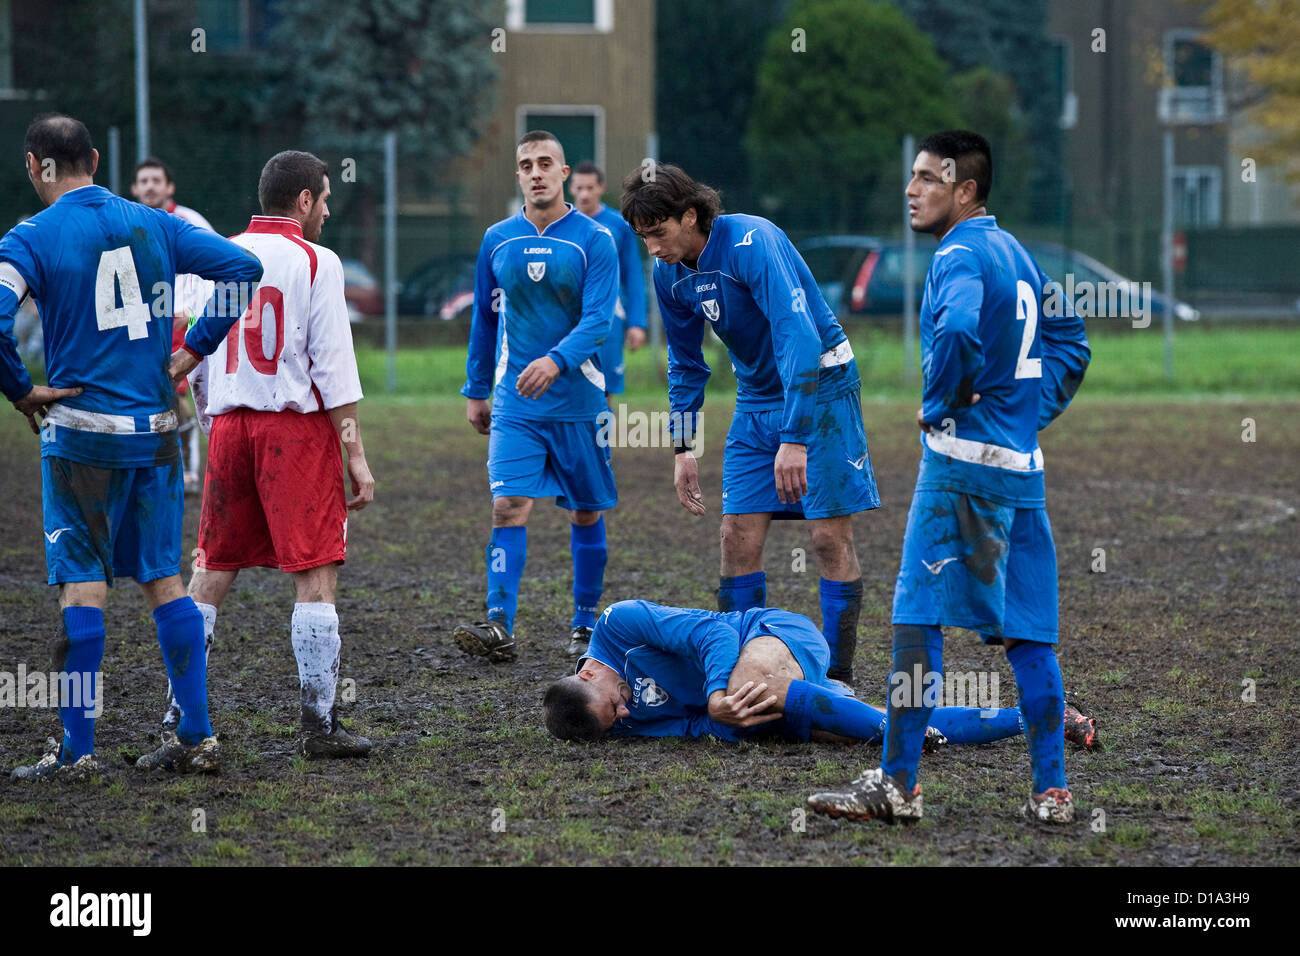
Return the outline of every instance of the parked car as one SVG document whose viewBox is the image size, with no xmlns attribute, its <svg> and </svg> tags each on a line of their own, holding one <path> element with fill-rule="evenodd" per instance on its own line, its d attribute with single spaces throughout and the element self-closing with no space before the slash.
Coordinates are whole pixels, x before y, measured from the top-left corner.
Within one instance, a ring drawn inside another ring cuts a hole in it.
<svg viewBox="0 0 1300 956">
<path fill-rule="evenodd" d="M 840 316 L 871 315 L 900 315 L 903 310 L 904 284 L 904 242 L 896 239 L 886 240 L 864 235 L 831 235 L 804 240 L 798 246 L 830 307 Z M 1051 279 L 1064 283 L 1067 273 L 1073 274 L 1076 287 L 1080 282 L 1113 283 L 1125 290 L 1135 283 L 1086 254 L 1049 242 L 1025 241 L 1024 246 Z M 926 275 L 936 245 L 928 236 L 918 236 L 913 257 L 912 280 L 918 310 Z M 1175 299 L 1172 304 L 1175 317 L 1185 321 L 1195 321 L 1200 313 L 1188 304 Z M 1162 293 L 1152 292 L 1151 308 L 1152 316 L 1162 316 L 1169 301 Z"/>
<path fill-rule="evenodd" d="M 472 310 L 476 259 L 473 255 L 453 254 L 438 257 L 423 264 L 407 276 L 400 285 L 398 295 L 398 313 L 404 316 L 429 316 L 445 320 L 468 319 Z"/>
<path fill-rule="evenodd" d="M 350 321 L 357 322 L 368 316 L 379 316 L 384 314 L 385 308 L 383 291 L 379 282 L 363 263 L 355 259 L 341 259 L 345 286 L 344 290 L 347 303 Z"/>
</svg>

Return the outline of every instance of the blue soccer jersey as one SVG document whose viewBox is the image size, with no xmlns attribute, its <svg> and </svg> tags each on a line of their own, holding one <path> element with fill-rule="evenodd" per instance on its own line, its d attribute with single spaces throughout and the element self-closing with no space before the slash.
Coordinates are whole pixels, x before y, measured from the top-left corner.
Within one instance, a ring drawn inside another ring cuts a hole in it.
<svg viewBox="0 0 1300 956">
<path fill-rule="evenodd" d="M 177 274 L 194 274 L 224 283 L 245 283 L 244 293 L 262 276 L 262 263 L 237 245 L 166 212 L 118 197 L 102 187 L 90 185 L 65 192 L 50 208 L 18 224 L 0 240 L 0 390 L 12 401 L 24 396 L 33 384 L 18 356 L 12 335 L 13 317 L 24 294 L 32 294 L 42 318 L 47 379 L 51 387 L 84 387 L 83 393 L 54 404 L 42 427 L 42 454 L 112 469 L 158 465 L 177 456 L 176 395 L 168 373 L 172 339 L 172 285 Z M 212 353 L 239 315 L 237 309 L 222 309 L 219 315 L 205 315 L 188 332 L 185 345 L 199 356 Z"/>
<path fill-rule="evenodd" d="M 1014 236 L 999 228 L 993 216 L 982 216 L 960 222 L 943 237 L 929 267 L 920 313 L 924 389 L 921 417 L 932 427 L 920 437 L 924 448 L 917 489 L 970 493 L 1022 509 L 1045 505 L 1043 461 L 1036 434 L 1066 408 L 1081 382 L 1090 356 L 1082 320 L 1071 314 L 1055 317 L 1042 314 L 1043 290 L 1048 279 Z M 973 393 L 980 396 L 978 403 L 970 404 Z"/>
<path fill-rule="evenodd" d="M 467 362 L 467 382 L 460 392 L 468 398 L 493 398 L 492 415 L 536 420 L 591 421 L 606 408 L 605 383 L 597 355 L 610 331 L 618 295 L 617 253 L 610 232 L 570 206 L 566 214 L 540 231 L 521 212 L 487 229 L 478 254 L 472 322 Z M 561 369 L 557 380 L 538 398 L 523 398 L 516 390 L 517 376 L 534 360 L 548 355 Z"/>
<path fill-rule="evenodd" d="M 738 383 L 736 411 L 783 410 L 780 432 L 782 442 L 807 444 L 813 432 L 815 406 L 858 388 L 860 383 L 843 328 L 825 302 L 806 264 L 782 230 L 764 218 L 737 214 L 717 217 L 694 270 L 681 263 L 655 262 L 654 281 L 668 344 L 669 396 L 675 430 L 680 420 L 691 427 L 702 404 L 710 370 L 701 351 L 704 333 L 709 326 L 728 348 Z"/>
<path fill-rule="evenodd" d="M 623 388 L 623 342 L 626 331 L 633 327 L 645 329 L 647 325 L 645 287 L 638 238 L 620 214 L 602 203 L 593 219 L 608 229 L 615 240 L 618 253 L 620 293 L 616 318 L 602 352 L 602 368 L 607 380 L 607 392 L 621 392 Z"/>
</svg>

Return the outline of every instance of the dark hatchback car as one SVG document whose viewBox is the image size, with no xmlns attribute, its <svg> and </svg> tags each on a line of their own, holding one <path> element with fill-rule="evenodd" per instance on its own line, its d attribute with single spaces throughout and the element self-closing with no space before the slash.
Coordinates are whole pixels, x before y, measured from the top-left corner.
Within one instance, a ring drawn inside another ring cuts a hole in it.
<svg viewBox="0 0 1300 956">
<path fill-rule="evenodd" d="M 439 256 L 425 263 L 413 271 L 400 284 L 398 295 L 398 313 L 403 316 L 435 317 L 444 320 L 468 320 L 472 311 L 476 258 L 472 255 L 453 255 Z"/>
</svg>

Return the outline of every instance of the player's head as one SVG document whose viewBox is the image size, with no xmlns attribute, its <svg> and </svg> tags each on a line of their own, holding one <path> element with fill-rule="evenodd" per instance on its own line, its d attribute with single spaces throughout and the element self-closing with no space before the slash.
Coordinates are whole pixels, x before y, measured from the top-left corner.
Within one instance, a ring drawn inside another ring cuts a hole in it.
<svg viewBox="0 0 1300 956">
<path fill-rule="evenodd" d="M 29 177 L 38 195 L 47 205 L 72 184 L 90 184 L 97 166 L 99 155 L 92 142 L 88 129 L 80 121 L 59 113 L 45 113 L 34 118 L 27 128 L 24 140 L 24 153 Z"/>
<path fill-rule="evenodd" d="M 591 161 L 584 160 L 574 167 L 569 185 L 570 192 L 578 209 L 586 215 L 591 216 L 598 212 L 605 189 L 605 177 L 603 171 Z"/>
<path fill-rule="evenodd" d="M 563 202 L 563 185 L 570 173 L 562 145 L 554 134 L 545 130 L 533 130 L 524 134 L 517 144 L 515 175 L 527 206 L 547 210 Z"/>
<path fill-rule="evenodd" d="M 656 164 L 647 169 L 643 166 L 629 174 L 622 184 L 621 214 L 636 233 L 644 238 L 649 254 L 667 263 L 696 258 L 706 242 L 714 221 L 721 212 L 721 200 L 715 189 L 695 181 L 675 164 Z"/>
<path fill-rule="evenodd" d="M 296 150 L 287 150 L 276 154 L 267 161 L 261 173 L 258 188 L 259 201 L 264 215 L 281 216 L 296 219 L 301 224 L 304 238 L 313 242 L 319 239 L 324 222 L 330 215 L 327 203 L 330 193 L 327 163 L 310 153 Z"/>
<path fill-rule="evenodd" d="M 149 157 L 137 165 L 131 188 L 132 195 L 137 201 L 154 208 L 163 208 L 174 195 L 175 185 L 170 170 L 163 161 L 155 157 Z"/>
<path fill-rule="evenodd" d="M 605 735 L 617 719 L 628 716 L 627 702 L 632 691 L 616 672 L 587 658 L 578 673 L 555 682 L 548 687 L 543 700 L 544 721 L 549 733 L 562 740 L 595 740 Z"/>
<path fill-rule="evenodd" d="M 957 221 L 981 212 L 987 201 L 992 182 L 993 166 L 989 144 L 982 136 L 966 130 L 947 130 L 930 135 L 921 142 L 912 169 L 912 176 L 905 191 L 909 202 L 910 224 L 913 231 L 933 234 L 941 238 Z"/>
</svg>

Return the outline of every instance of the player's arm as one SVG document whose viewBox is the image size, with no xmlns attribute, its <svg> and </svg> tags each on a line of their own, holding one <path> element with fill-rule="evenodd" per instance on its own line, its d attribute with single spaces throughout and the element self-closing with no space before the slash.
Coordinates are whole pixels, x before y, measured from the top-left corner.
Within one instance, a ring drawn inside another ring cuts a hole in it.
<svg viewBox="0 0 1300 956">
<path fill-rule="evenodd" d="M 172 230 L 176 273 L 192 273 L 218 283 L 216 302 L 230 301 L 229 284 L 235 284 L 236 292 L 234 299 L 242 305 L 252 300 L 263 271 L 261 262 L 250 252 L 238 245 L 209 231 L 197 227 L 174 216 L 164 218 Z M 215 351 L 233 324 L 239 320 L 241 309 L 207 309 L 188 330 L 183 346 L 173 355 L 171 369 L 172 381 L 178 381 L 195 367 L 199 360 Z"/>
<path fill-rule="evenodd" d="M 946 418 L 958 419 L 963 410 L 979 400 L 972 387 L 985 362 L 978 328 L 984 293 L 983 280 L 976 261 L 953 252 L 939 259 L 931 289 L 935 328 L 928 362 L 923 369 L 923 402 L 917 418 L 922 428 L 939 427 Z"/>
<path fill-rule="evenodd" d="M 670 276 L 671 272 L 656 265 L 654 276 L 655 290 L 667 342 L 670 417 L 669 432 L 675 449 L 674 484 L 680 504 L 697 517 L 706 513 L 698 480 L 698 463 L 690 450 L 697 432 L 706 387 L 711 371 L 703 355 L 702 346 L 705 329 L 704 321 L 676 301 Z"/>
<path fill-rule="evenodd" d="M 491 413 L 488 399 L 493 388 L 499 315 L 498 311 L 505 308 L 504 292 L 497 286 L 491 265 L 489 235 L 484 236 L 477 258 L 470 333 L 466 365 L 467 381 L 460 391 L 467 399 L 467 420 L 481 434 L 489 433 Z"/>
<path fill-rule="evenodd" d="M 628 226 L 618 231 L 618 244 L 621 288 L 624 305 L 626 332 L 618 330 L 626 336 L 625 345 L 632 351 L 639 349 L 646 340 L 645 330 L 647 326 L 645 285 L 641 258 L 636 237 Z"/>
<path fill-rule="evenodd" d="M 1083 319 L 1075 314 L 1072 304 L 1061 295 L 1064 306 L 1063 315 L 1050 315 L 1040 304 L 1041 364 L 1042 372 L 1038 427 L 1041 431 L 1065 411 L 1081 384 L 1090 359 L 1090 351 Z M 1050 281 L 1039 269 L 1040 289 Z"/>
<path fill-rule="evenodd" d="M 367 463 L 358 412 L 358 402 L 363 396 L 357 368 L 345 298 L 343 271 L 338 256 L 325 250 L 318 257 L 318 270 L 312 287 L 309 307 L 307 346 L 312 381 L 347 453 L 347 468 L 353 492 L 346 505 L 349 510 L 360 510 L 374 499 L 374 480 Z"/>
</svg>

